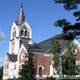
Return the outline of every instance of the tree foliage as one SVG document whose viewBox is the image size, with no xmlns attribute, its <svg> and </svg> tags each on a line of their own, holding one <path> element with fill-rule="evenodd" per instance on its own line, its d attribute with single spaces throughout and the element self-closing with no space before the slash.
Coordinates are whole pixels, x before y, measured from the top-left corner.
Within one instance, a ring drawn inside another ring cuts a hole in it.
<svg viewBox="0 0 80 80">
<path fill-rule="evenodd" d="M 74 15 L 76 19 L 78 22 L 80 19 L 80 11 L 77 11 L 73 13 L 73 17 Z"/>
<path fill-rule="evenodd" d="M 14 80 L 14 79 L 6 79 L 9 80 Z M 16 78 L 15 80 L 18 80 Z"/>
<path fill-rule="evenodd" d="M 79 34 L 80 36 L 80 22 L 79 22 L 72 24 L 65 19 L 61 19 L 59 20 L 58 20 L 54 23 L 56 23 L 56 26 L 58 26 L 62 28 L 64 34 L 63 37 L 69 39 L 69 40 L 73 40 L 75 37 L 75 39 L 78 38 Z M 80 4 L 80 0 L 54 0 L 55 3 L 63 4 L 63 8 L 64 6 L 65 10 L 70 10 L 68 11 L 75 9 L 79 8 L 78 7 L 78 4 Z M 74 17 L 75 15 L 76 21 L 79 21 L 80 19 L 80 11 L 74 11 L 73 14 Z"/>
<path fill-rule="evenodd" d="M 80 34 L 80 23 L 76 23 L 73 25 L 69 24 L 71 23 L 69 22 L 68 21 L 64 19 L 59 19 L 61 20 L 57 20 L 55 23 L 55 26 L 58 26 L 62 28 L 63 32 L 63 38 L 68 40 L 72 40 L 77 38 Z"/>
<path fill-rule="evenodd" d="M 60 71 L 60 69 L 63 75 L 66 74 L 66 75 L 75 75 L 76 74 L 76 58 L 75 58 L 75 54 L 74 53 L 75 53 L 75 48 L 77 47 L 73 43 L 71 40 L 65 40 L 62 38 L 59 37 L 58 38 L 54 39 L 53 44 L 51 49 L 51 53 L 53 53 L 53 61 L 54 61 L 53 67 L 55 67 L 57 71 L 57 74 L 59 74 Z M 61 49 L 61 46 L 65 43 L 65 45 L 62 47 L 64 50 Z M 60 44 L 61 41 L 63 40 L 64 41 L 63 44 Z M 60 58 L 61 58 L 61 65 L 60 65 Z M 63 68 L 61 69 L 60 66 Z M 62 53 L 64 53 L 63 55 Z M 62 50 L 62 51 L 61 50 Z M 63 52 L 62 52 L 63 51 Z"/>
<path fill-rule="evenodd" d="M 22 64 L 22 68 L 19 72 L 19 76 L 20 74 L 19 80 L 35 80 L 35 68 L 32 56 L 33 56 L 32 51 L 32 50 L 29 46 L 28 53 L 28 61 L 26 58 L 27 58 L 27 54 L 26 57 L 25 59 L 26 59 L 23 65 Z"/>
<path fill-rule="evenodd" d="M 77 65 L 77 73 L 80 73 L 80 65 Z"/>
<path fill-rule="evenodd" d="M 66 9 L 64 10 L 72 10 L 77 8 L 78 6 L 79 3 L 80 5 L 80 0 L 54 0 L 55 3 L 59 3 L 64 5 L 62 6 Z"/>
<path fill-rule="evenodd" d="M 59 80 L 57 78 L 49 77 L 44 78 L 46 79 L 42 79 L 45 80 Z"/>
<path fill-rule="evenodd" d="M 65 28 L 63 26 L 65 25 L 66 26 L 70 24 L 71 23 L 65 20 L 67 19 L 59 19 L 61 20 L 57 20 L 55 23 L 55 26 L 60 26 L 62 29 L 62 27 Z"/>
<path fill-rule="evenodd" d="M 59 71 L 59 60 L 60 52 L 60 48 L 59 41 L 56 39 L 54 42 L 53 46 L 52 44 L 51 52 L 53 55 L 53 60 L 54 62 L 53 67 L 55 67 L 57 71 L 57 75 Z"/>
<path fill-rule="evenodd" d="M 72 44 L 67 45 L 67 49 L 64 54 L 62 58 L 62 70 L 63 74 L 71 75 L 72 76 L 73 74 L 73 77 L 76 73 L 77 68 L 76 65 L 76 60 L 74 52 L 75 53 L 74 49 L 75 51 L 75 45 L 71 43 Z"/>
<path fill-rule="evenodd" d="M 3 74 L 3 67 L 4 66 L 0 67 L 0 80 L 2 80 Z"/>
<path fill-rule="evenodd" d="M 75 15 L 76 21 L 79 21 L 74 23 L 75 24 L 72 24 L 65 19 L 61 19 L 57 20 L 54 24 L 56 25 L 54 26 L 57 26 L 61 28 L 62 28 L 63 33 L 62 33 L 61 37 L 69 42 L 65 45 L 67 45 L 66 48 L 67 52 L 66 50 L 65 53 L 62 57 L 61 55 L 62 61 L 62 70 L 63 74 L 71 75 L 75 75 L 76 71 L 76 61 L 74 53 L 76 52 L 74 52 L 75 48 L 73 44 L 72 45 L 72 40 L 77 39 L 79 38 L 80 34 L 80 21 L 79 23 L 80 17 L 80 11 L 74 11 L 73 14 L 74 17 Z M 78 8 L 78 4 L 80 4 L 80 0 L 54 0 L 55 3 L 57 4 L 57 3 L 62 5 L 63 6 L 65 10 L 70 11 Z M 56 57 L 53 59 L 58 60 L 56 59 L 61 56 L 58 55 L 57 57 L 55 56 L 56 52 L 54 52 L 58 49 L 59 45 L 56 44 L 55 46 L 54 44 L 52 45 L 56 47 L 52 47 L 54 53 L 54 57 Z M 60 65 L 58 63 L 60 62 L 58 62 L 57 65 Z"/>
</svg>

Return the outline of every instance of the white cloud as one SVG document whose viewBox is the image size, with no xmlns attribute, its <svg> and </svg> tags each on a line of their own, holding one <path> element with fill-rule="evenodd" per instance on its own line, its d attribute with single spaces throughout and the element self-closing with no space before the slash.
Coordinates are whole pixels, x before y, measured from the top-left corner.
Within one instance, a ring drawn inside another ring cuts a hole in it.
<svg viewBox="0 0 80 80">
<path fill-rule="evenodd" d="M 4 32 L 0 31 L 0 42 L 4 42 L 5 40 L 5 36 Z"/>
</svg>

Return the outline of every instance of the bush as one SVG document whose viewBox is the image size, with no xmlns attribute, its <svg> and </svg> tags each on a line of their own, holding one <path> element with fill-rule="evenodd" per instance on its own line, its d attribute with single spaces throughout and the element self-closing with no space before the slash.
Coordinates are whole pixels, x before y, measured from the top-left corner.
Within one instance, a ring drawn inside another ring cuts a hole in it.
<svg viewBox="0 0 80 80">
<path fill-rule="evenodd" d="M 16 79 L 7 79 L 10 80 L 19 80 L 15 78 Z"/>
<path fill-rule="evenodd" d="M 42 80 L 59 80 L 57 78 L 49 77 L 46 78 Z"/>
<path fill-rule="evenodd" d="M 10 80 L 15 80 L 13 79 L 7 79 Z"/>
</svg>

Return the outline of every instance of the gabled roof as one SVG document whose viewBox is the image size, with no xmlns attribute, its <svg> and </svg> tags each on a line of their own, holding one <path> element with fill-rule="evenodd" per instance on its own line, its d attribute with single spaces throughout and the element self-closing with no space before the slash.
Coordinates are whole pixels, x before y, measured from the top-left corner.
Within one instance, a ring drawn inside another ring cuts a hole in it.
<svg viewBox="0 0 80 80">
<path fill-rule="evenodd" d="M 55 43 L 56 40 L 60 40 L 58 41 L 61 48 L 61 49 L 65 47 L 65 40 L 61 38 L 61 34 L 59 35 L 58 35 L 54 37 L 52 37 L 39 43 L 38 44 L 43 52 L 48 53 L 49 53 L 52 47 Z"/>
<path fill-rule="evenodd" d="M 53 42 L 53 38 L 49 38 L 49 39 L 43 41 L 37 44 L 40 46 L 42 52 L 48 53 L 48 52 L 51 47 Z"/>
<path fill-rule="evenodd" d="M 28 44 L 28 40 L 24 38 L 21 39 L 21 44 L 23 44 L 27 50 L 29 46 L 31 47 L 33 52 L 37 52 L 48 53 L 48 51 L 52 44 L 52 40 L 53 41 L 51 37 L 50 39 L 40 42 L 41 43 Z"/>
<path fill-rule="evenodd" d="M 61 46 L 61 51 L 65 48 L 66 42 L 63 38 L 63 40 L 61 39 L 60 41 L 60 35 L 54 37 L 52 37 L 41 42 L 32 44 L 33 45 L 29 45 L 27 40 L 25 38 L 21 39 L 21 42 L 25 47 L 27 50 L 29 46 L 33 49 L 33 52 L 39 52 L 46 53 L 50 53 L 50 50 L 53 45 L 54 45 L 55 41 L 55 40 L 59 40 L 60 48 Z"/>
</svg>

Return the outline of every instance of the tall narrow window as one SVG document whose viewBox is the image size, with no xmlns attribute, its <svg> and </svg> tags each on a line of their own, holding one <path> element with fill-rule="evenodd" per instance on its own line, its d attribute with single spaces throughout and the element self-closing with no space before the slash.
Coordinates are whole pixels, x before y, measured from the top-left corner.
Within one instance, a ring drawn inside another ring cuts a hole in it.
<svg viewBox="0 0 80 80">
<path fill-rule="evenodd" d="M 12 39 L 15 39 L 16 35 L 16 28 L 14 26 L 12 33 Z"/>
<path fill-rule="evenodd" d="M 22 29 L 20 35 L 23 36 L 24 31 Z"/>
<path fill-rule="evenodd" d="M 42 77 L 42 67 L 39 67 L 39 77 Z"/>
<path fill-rule="evenodd" d="M 27 30 L 25 30 L 25 36 L 27 36 Z"/>
<path fill-rule="evenodd" d="M 12 36 L 14 40 L 14 35 L 15 35 L 13 31 L 13 36 Z"/>
<path fill-rule="evenodd" d="M 16 30 L 14 33 L 14 37 L 16 37 Z"/>
<path fill-rule="evenodd" d="M 16 36 L 16 31 L 14 31 L 12 37 L 14 40 Z"/>
</svg>

